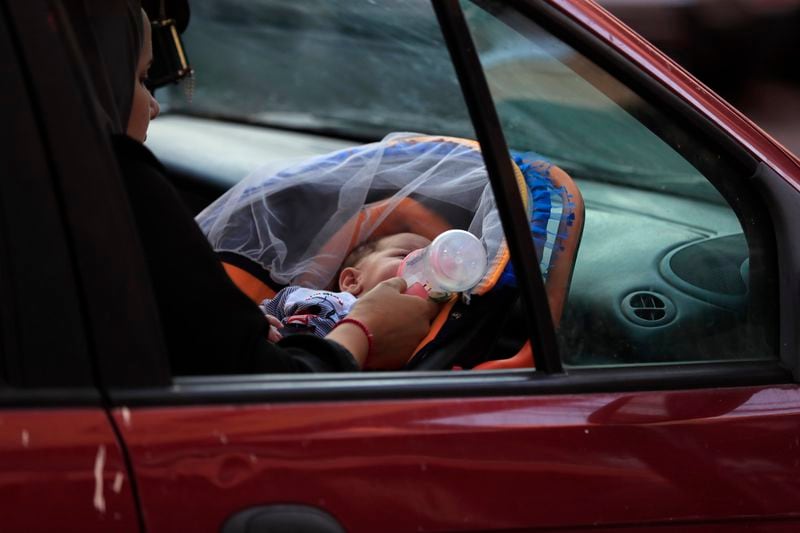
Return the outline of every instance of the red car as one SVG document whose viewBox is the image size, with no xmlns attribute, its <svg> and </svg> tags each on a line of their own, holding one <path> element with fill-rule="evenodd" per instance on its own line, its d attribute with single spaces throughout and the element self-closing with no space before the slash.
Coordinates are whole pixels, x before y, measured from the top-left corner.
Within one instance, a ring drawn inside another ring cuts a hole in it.
<svg viewBox="0 0 800 533">
<path fill-rule="evenodd" d="M 524 311 L 476 339 L 497 344 L 509 331 L 530 339 L 537 367 L 487 371 L 458 361 L 472 346 L 462 346 L 455 360 L 409 366 L 405 371 L 350 374 L 207 376 L 170 375 L 142 255 L 112 152 L 90 110 L 92 104 L 56 0 L 2 1 L 0 12 L 3 178 L 0 182 L 0 358 L 0 502 L 2 531 L 586 531 L 798 531 L 800 519 L 800 161 L 766 134 L 597 5 L 585 0 L 292 2 L 225 0 L 197 2 L 184 37 L 196 73 L 191 97 L 182 86 L 158 95 L 165 113 L 153 123 L 148 145 L 168 167 L 187 204 L 198 211 L 258 165 L 280 158 L 321 154 L 404 130 L 479 139 L 512 251 L 530 247 L 527 221 L 513 218 L 520 205 L 518 191 L 507 187 L 507 150 L 534 150 L 573 178 L 585 202 L 584 228 L 562 314 L 553 319 L 541 304 L 545 289 L 536 262 L 513 256 Z"/>
</svg>

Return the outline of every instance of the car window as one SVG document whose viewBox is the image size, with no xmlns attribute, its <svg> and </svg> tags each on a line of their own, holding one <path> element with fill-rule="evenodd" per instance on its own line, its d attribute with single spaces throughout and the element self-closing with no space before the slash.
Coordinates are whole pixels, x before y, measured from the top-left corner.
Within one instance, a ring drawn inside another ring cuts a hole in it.
<svg viewBox="0 0 800 533">
<path fill-rule="evenodd" d="M 175 87 L 162 97 L 164 113 L 151 127 L 154 151 L 167 161 L 171 156 L 158 141 L 167 140 L 169 125 L 180 125 L 182 120 L 209 118 L 215 122 L 246 123 L 272 130 L 289 129 L 315 135 L 314 146 L 320 136 L 353 140 L 337 155 L 330 156 L 326 164 L 344 159 L 357 141 L 376 141 L 399 131 L 474 139 L 475 135 L 450 57 L 430 2 L 353 2 L 347 1 L 295 3 L 272 1 L 249 2 L 225 0 L 197 5 L 184 38 L 196 75 L 187 95 L 186 87 Z M 416 161 L 407 173 L 419 172 L 432 178 L 425 185 L 405 184 L 401 189 L 377 177 L 369 190 L 362 182 L 373 179 L 346 163 L 325 177 L 319 170 L 307 176 L 302 164 L 279 158 L 299 154 L 288 150 L 276 155 L 280 171 L 274 176 L 291 175 L 299 184 L 322 175 L 324 179 L 305 202 L 324 218 L 325 228 L 314 226 L 308 218 L 301 230 L 284 225 L 292 239 L 307 239 L 296 249 L 305 254 L 313 245 L 330 241 L 334 221 L 345 220 L 354 213 L 344 212 L 355 198 L 372 204 L 398 192 L 394 201 L 410 207 L 423 195 L 425 204 L 448 222 L 484 237 L 490 257 L 507 259 L 507 250 L 499 250 L 502 233 L 495 214 L 487 210 L 483 191 L 491 194 L 485 170 L 475 180 L 457 166 L 483 165 L 479 153 L 453 144 L 419 143 L 416 135 L 397 135 L 385 144 L 397 152 L 365 149 L 357 159 L 377 165 L 383 153 L 388 161 L 409 156 Z M 256 261 L 270 271 L 270 281 L 297 279 L 284 273 L 299 271 L 282 265 L 298 255 L 279 246 L 255 245 L 229 230 L 219 217 L 249 226 L 253 220 L 271 221 L 273 216 L 251 216 L 253 209 L 220 202 L 199 213 L 198 222 L 225 261 L 247 269 Z M 255 158 L 262 163 L 229 193 L 230 199 L 250 198 L 254 191 L 273 190 L 271 198 L 278 201 L 269 174 L 262 181 L 275 137 L 258 145 Z M 525 328 L 517 328 L 503 356 L 519 349 L 525 338 Z M 279 242 L 282 228 L 243 232 L 252 237 L 268 236 L 271 243 Z M 426 156 L 415 159 L 413 145 L 441 158 L 441 164 L 425 167 Z M 442 183 L 451 179 L 450 171 L 466 179 L 459 190 L 444 191 Z M 221 157 L 240 157 L 246 140 Z M 337 180 L 347 180 L 341 192 L 328 190 Z M 303 272 L 316 273 L 316 264 L 301 263 Z M 322 283 L 311 283 L 316 288 L 328 286 L 328 271 Z M 450 368 L 452 364 L 437 363 L 432 369 Z M 213 228 L 225 228 L 220 236 Z M 462 155 L 445 156 L 454 150 Z M 186 146 L 185 135 L 178 140 Z M 291 196 L 300 196 L 296 187 Z M 459 163 L 462 156 L 471 160 Z"/>
<path fill-rule="evenodd" d="M 381 1 L 313 0 L 301 2 L 224 0 L 192 4 L 192 20 L 184 39 L 197 75 L 189 99 L 180 87 L 167 95 L 166 108 L 184 113 L 220 116 L 263 125 L 329 133 L 341 137 L 373 141 L 392 131 L 436 132 L 471 138 L 475 137 L 446 47 L 429 1 Z"/>
<path fill-rule="evenodd" d="M 765 358 L 775 357 L 774 331 L 763 313 L 771 314 L 771 293 L 760 289 L 775 273 L 766 266 L 770 242 L 746 220 L 755 199 L 733 190 L 748 174 L 660 108 L 648 102 L 584 56 L 515 11 L 492 1 L 487 9 L 465 0 L 463 6 L 510 149 L 537 153 L 544 160 L 563 169 L 574 179 L 586 203 L 584 227 L 568 300 L 559 333 L 565 362 L 570 365 L 602 365 Z"/>
<path fill-rule="evenodd" d="M 564 260 L 563 250 L 570 234 L 573 201 L 568 194 L 551 196 L 553 217 L 541 228 L 546 240 L 539 248 L 542 269 L 551 285 L 560 271 L 569 287 L 563 311 L 556 315 L 562 358 L 567 366 L 598 366 L 775 358 L 774 257 L 762 209 L 743 183 L 749 172 L 663 109 L 649 101 L 558 38 L 506 5 L 463 2 L 464 9 L 508 144 L 519 166 L 531 161 L 565 171 L 586 202 L 577 257 Z M 184 37 L 196 74 L 193 83 L 158 94 L 166 113 L 151 127 L 155 140 L 173 128 L 184 146 L 187 130 L 199 122 L 170 121 L 172 117 L 200 117 L 261 126 L 264 131 L 290 130 L 315 136 L 288 142 L 284 155 L 307 157 L 323 138 L 353 146 L 356 142 L 375 141 L 392 132 L 407 131 L 475 138 L 450 57 L 428 0 L 364 2 L 314 0 L 307 2 L 221 0 L 193 5 L 192 22 Z M 490 323 L 492 342 L 482 348 L 503 357 L 516 353 L 525 335 L 519 309 L 505 301 L 469 312 L 488 315 L 497 307 L 517 310 L 507 321 L 499 317 Z M 231 129 L 224 136 L 240 140 L 225 145 L 224 156 L 264 162 L 275 137 L 254 143 L 255 135 Z"/>
</svg>

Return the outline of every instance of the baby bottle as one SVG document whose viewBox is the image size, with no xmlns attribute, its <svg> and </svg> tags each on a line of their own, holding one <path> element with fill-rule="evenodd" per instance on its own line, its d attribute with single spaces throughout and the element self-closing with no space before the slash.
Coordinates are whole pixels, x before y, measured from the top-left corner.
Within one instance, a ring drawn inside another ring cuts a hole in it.
<svg viewBox="0 0 800 533">
<path fill-rule="evenodd" d="M 449 230 L 437 236 L 429 246 L 413 251 L 405 257 L 398 269 L 397 275 L 405 279 L 409 287 L 416 283 L 422 284 L 431 299 L 439 300 L 448 299 L 451 293 L 465 291 L 476 285 L 487 271 L 487 257 L 485 249 L 480 240 L 471 233 L 461 230 Z"/>
</svg>

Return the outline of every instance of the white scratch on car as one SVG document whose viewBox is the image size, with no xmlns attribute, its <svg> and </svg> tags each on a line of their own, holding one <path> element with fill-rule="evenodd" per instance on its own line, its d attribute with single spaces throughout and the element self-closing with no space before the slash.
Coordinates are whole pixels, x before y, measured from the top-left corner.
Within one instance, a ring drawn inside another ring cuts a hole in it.
<svg viewBox="0 0 800 533">
<path fill-rule="evenodd" d="M 124 479 L 124 476 L 122 472 L 117 472 L 113 482 L 112 489 L 114 493 L 119 494 L 122 488 L 123 483 Z"/>
<path fill-rule="evenodd" d="M 121 410 L 121 414 L 123 422 L 126 427 L 130 427 L 131 423 L 131 415 L 130 410 L 126 407 L 122 407 Z"/>
<path fill-rule="evenodd" d="M 22 430 L 21 435 L 21 440 L 22 444 L 25 448 L 29 447 L 30 441 L 30 435 L 28 431 L 26 430 Z"/>
<path fill-rule="evenodd" d="M 95 488 L 93 502 L 95 508 L 101 513 L 105 513 L 106 507 L 103 491 L 103 472 L 106 456 L 106 450 L 104 445 L 99 445 L 94 467 Z"/>
</svg>

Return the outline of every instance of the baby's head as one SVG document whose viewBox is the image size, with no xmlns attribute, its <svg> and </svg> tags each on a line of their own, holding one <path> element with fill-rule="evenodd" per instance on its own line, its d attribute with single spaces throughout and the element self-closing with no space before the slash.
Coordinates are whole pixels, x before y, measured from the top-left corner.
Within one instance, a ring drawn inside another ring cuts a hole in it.
<svg viewBox="0 0 800 533">
<path fill-rule="evenodd" d="M 423 236 L 412 233 L 399 233 L 365 243 L 355 248 L 346 258 L 339 276 L 339 290 L 359 296 L 367 292 L 381 282 L 396 276 L 397 271 L 403 259 L 412 251 L 429 245 L 431 241 Z"/>
</svg>

